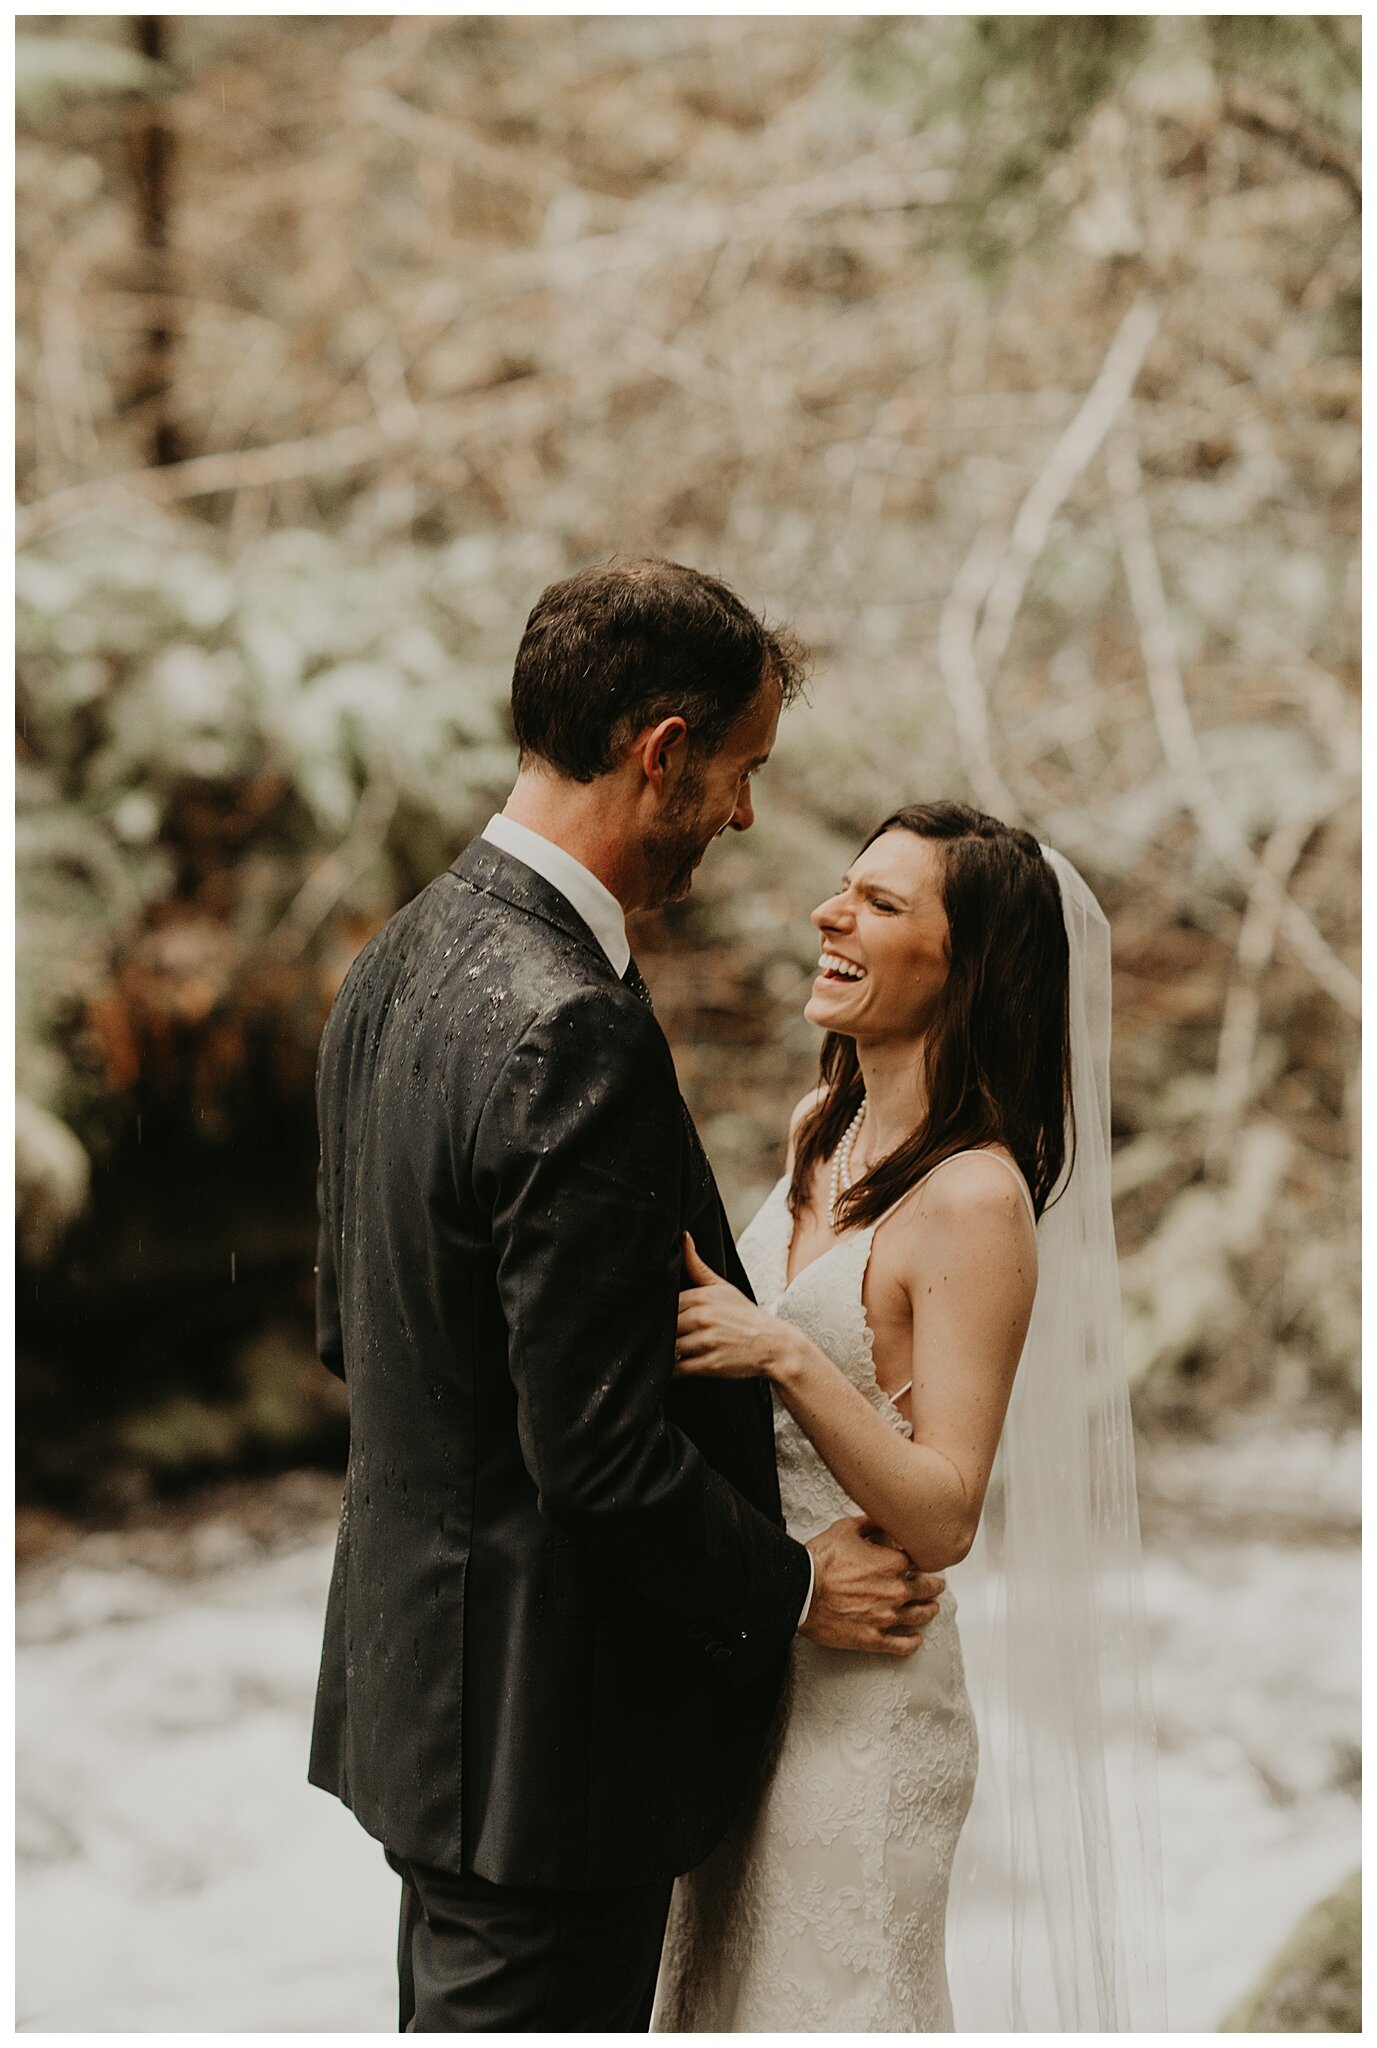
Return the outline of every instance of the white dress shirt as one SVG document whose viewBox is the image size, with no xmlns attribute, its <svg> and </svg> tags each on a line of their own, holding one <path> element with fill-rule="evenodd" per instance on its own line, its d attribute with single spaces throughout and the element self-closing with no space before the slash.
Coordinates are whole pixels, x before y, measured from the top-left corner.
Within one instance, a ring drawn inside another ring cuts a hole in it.
<svg viewBox="0 0 1377 2048">
<path fill-rule="evenodd" d="M 564 848 L 501 813 L 491 817 L 481 836 L 537 873 L 563 895 L 594 934 L 619 979 L 624 976 L 631 957 L 622 905 L 598 878 Z"/>
<path fill-rule="evenodd" d="M 480 836 L 531 869 L 560 893 L 588 926 L 620 979 L 624 976 L 631 957 L 622 905 L 596 876 L 562 847 L 501 813 L 491 818 Z M 811 1608 L 816 1570 L 809 1552 L 810 1579 L 807 1596 L 800 1615 L 800 1627 Z"/>
</svg>

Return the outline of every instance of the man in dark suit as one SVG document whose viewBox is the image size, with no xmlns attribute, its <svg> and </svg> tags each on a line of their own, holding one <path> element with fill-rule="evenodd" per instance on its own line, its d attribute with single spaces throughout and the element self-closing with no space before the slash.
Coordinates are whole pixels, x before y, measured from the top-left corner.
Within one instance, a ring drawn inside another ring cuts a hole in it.
<svg viewBox="0 0 1377 2048">
<path fill-rule="evenodd" d="M 503 815 L 366 946 L 340 989 L 322 1041 L 318 1080 L 321 1147 L 318 1313 L 320 1355 L 349 1385 L 352 1442 L 325 1636 L 310 1772 L 382 1842 L 403 1883 L 399 1970 L 404 2031 L 622 2031 L 646 2028 L 672 1879 L 710 1853 L 751 1786 L 797 1628 L 838 1649 L 907 1655 L 934 1609 L 905 1556 L 842 1522 L 804 1548 L 782 1530 L 767 1383 L 674 1381 L 674 1338 L 684 1232 L 717 1272 L 746 1288 L 719 1197 L 625 937 L 623 912 L 680 898 L 712 837 L 752 823 L 750 785 L 801 676 L 796 652 L 717 581 L 669 563 L 631 560 L 584 572 L 546 591 L 529 617 L 512 690 L 521 772 Z"/>
</svg>

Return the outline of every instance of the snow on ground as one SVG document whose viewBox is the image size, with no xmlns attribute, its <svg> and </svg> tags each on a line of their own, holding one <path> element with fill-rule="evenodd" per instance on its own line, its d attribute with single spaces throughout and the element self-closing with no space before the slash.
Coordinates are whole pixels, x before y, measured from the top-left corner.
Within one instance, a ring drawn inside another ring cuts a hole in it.
<svg viewBox="0 0 1377 2048">
<path fill-rule="evenodd" d="M 395 1880 L 379 1850 L 335 1802 L 306 1785 L 304 1771 L 331 1540 L 318 1533 L 264 1552 L 221 1521 L 198 1531 L 192 1571 L 149 1570 L 117 1538 L 92 1538 L 20 1582 L 18 1671 L 18 2027 L 45 2031 L 394 2031 Z M 1227 1534 L 1176 1523 L 1149 1542 L 1148 1579 L 1159 1722 L 1172 2029 L 1212 2029 L 1268 1962 L 1298 1916 L 1358 1863 L 1358 1552 L 1351 1539 Z"/>
</svg>

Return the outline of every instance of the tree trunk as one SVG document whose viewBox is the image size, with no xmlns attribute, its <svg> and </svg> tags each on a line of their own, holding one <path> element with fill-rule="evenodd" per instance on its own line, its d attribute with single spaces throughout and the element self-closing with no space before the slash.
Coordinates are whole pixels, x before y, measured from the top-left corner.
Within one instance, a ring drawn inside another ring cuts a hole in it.
<svg viewBox="0 0 1377 2048">
<path fill-rule="evenodd" d="M 133 405 L 146 415 L 148 459 L 154 467 L 177 462 L 184 453 L 173 414 L 173 395 L 176 339 L 172 286 L 171 188 L 176 144 L 174 133 L 163 117 L 157 97 L 144 100 L 135 116 L 131 145 L 138 214 L 137 233 L 144 287 L 153 308 L 144 335 L 132 396 Z M 157 64 L 167 61 L 170 23 L 165 17 L 135 17 L 130 21 L 134 42 L 141 54 Z"/>
</svg>

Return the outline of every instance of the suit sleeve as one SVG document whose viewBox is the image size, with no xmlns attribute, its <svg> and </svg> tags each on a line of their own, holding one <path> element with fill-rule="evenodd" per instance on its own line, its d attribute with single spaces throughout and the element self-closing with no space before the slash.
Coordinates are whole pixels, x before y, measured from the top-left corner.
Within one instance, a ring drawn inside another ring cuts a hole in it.
<svg viewBox="0 0 1377 2048">
<path fill-rule="evenodd" d="M 327 1212 L 327 1194 L 323 1158 L 317 1176 L 317 1200 L 318 1230 L 315 1275 L 315 1318 L 317 1352 L 324 1366 L 343 1382 L 345 1378 L 341 1321 L 332 1223 Z"/>
<path fill-rule="evenodd" d="M 706 1658 L 745 1679 L 778 1656 L 794 1630 L 809 1585 L 809 1554 L 735 1490 L 666 1417 L 681 1270 L 682 1111 L 668 1050 L 649 1012 L 617 991 L 582 990 L 528 1031 L 513 1052 L 480 1120 L 474 1156 L 474 1191 L 490 1212 L 523 1457 L 539 1492 L 541 1510 L 573 1541 L 660 1609 Z"/>
</svg>

